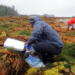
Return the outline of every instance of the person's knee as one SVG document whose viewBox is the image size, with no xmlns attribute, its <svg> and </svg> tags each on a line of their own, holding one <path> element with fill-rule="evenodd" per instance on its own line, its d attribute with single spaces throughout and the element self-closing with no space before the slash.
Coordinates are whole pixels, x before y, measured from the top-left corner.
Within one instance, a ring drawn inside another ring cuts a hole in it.
<svg viewBox="0 0 75 75">
<path fill-rule="evenodd" d="M 33 44 L 33 48 L 35 49 L 36 48 L 36 44 Z"/>
<path fill-rule="evenodd" d="M 36 43 L 34 43 L 33 46 L 34 49 L 38 49 L 38 44 Z"/>
<path fill-rule="evenodd" d="M 38 42 L 36 43 L 34 43 L 33 46 L 34 50 L 39 53 L 43 52 L 42 51 L 40 45 L 40 43 Z"/>
</svg>

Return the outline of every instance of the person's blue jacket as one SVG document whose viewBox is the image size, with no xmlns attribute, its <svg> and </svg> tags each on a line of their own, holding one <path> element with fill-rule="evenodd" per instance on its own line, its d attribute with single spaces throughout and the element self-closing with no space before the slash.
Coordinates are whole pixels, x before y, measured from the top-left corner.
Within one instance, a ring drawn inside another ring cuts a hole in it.
<svg viewBox="0 0 75 75">
<path fill-rule="evenodd" d="M 35 18 L 34 19 L 34 23 L 32 25 L 33 29 L 32 34 L 29 40 L 28 39 L 28 43 L 29 45 L 36 42 L 44 42 L 52 44 L 59 48 L 62 48 L 63 46 L 63 44 L 61 40 L 59 35 L 58 34 L 53 28 L 43 21 L 42 20 L 41 18 L 37 17 Z"/>
</svg>

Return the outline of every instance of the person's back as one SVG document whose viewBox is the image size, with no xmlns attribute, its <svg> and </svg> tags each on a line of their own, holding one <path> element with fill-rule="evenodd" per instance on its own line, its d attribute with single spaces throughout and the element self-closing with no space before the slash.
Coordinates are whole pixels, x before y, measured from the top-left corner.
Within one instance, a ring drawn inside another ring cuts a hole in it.
<svg viewBox="0 0 75 75">
<path fill-rule="evenodd" d="M 71 19 L 69 22 L 68 20 L 68 24 L 74 24 L 75 22 L 75 18 Z"/>
<path fill-rule="evenodd" d="M 52 44 L 58 47 L 59 48 L 63 47 L 63 44 L 60 38 L 60 37 L 56 31 L 50 26 L 45 22 L 43 21 L 38 17 L 37 16 L 34 20 L 33 29 L 36 29 L 34 30 L 33 30 L 32 34 L 33 35 L 29 38 L 33 40 L 29 40 L 28 43 L 31 43 L 31 41 L 35 41 L 36 38 L 38 40 L 36 41 L 43 42 L 44 42 Z M 33 36 L 36 35 L 38 37 Z"/>
<path fill-rule="evenodd" d="M 34 23 L 33 27 L 37 27 L 39 28 L 37 29 L 41 28 L 43 31 L 42 32 L 42 36 L 41 34 L 39 38 L 38 41 L 43 42 L 44 42 L 56 45 L 58 48 L 63 47 L 63 44 L 61 40 L 59 35 L 58 34 L 53 28 L 43 21 L 38 21 Z M 37 25 L 38 25 L 39 26 L 37 26 Z M 37 33 L 38 33 L 38 32 L 37 31 Z"/>
</svg>

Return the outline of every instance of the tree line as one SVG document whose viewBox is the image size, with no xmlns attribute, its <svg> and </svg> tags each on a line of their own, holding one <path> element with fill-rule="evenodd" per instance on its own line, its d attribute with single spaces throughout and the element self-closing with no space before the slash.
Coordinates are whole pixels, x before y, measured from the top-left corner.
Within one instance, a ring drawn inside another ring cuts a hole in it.
<svg viewBox="0 0 75 75">
<path fill-rule="evenodd" d="M 15 6 L 10 7 L 5 5 L 0 5 L 0 16 L 17 16 L 18 14 L 17 10 L 15 10 Z"/>
</svg>

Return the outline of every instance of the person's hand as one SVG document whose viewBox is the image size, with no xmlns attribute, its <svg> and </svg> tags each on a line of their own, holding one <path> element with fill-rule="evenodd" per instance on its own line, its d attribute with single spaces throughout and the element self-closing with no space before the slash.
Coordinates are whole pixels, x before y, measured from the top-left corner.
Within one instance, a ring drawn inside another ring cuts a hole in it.
<svg viewBox="0 0 75 75">
<path fill-rule="evenodd" d="M 32 46 L 31 46 L 27 43 L 25 47 L 25 48 L 30 49 L 32 49 Z"/>
</svg>

